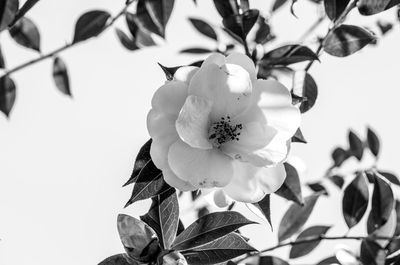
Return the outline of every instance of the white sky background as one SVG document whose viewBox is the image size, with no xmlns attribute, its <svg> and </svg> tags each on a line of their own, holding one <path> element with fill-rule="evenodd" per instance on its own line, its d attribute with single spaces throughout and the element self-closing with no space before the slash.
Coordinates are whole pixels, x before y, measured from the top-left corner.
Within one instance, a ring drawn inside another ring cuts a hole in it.
<svg viewBox="0 0 400 265">
<path fill-rule="evenodd" d="M 51 76 L 51 60 L 28 68 L 13 75 L 18 88 L 17 100 L 9 121 L 0 116 L 0 265 L 96 264 L 106 257 L 123 251 L 116 229 L 116 215 L 122 212 L 137 216 L 145 212 L 147 203 L 142 203 L 122 209 L 130 195 L 131 187 L 120 188 L 130 175 L 134 159 L 140 147 L 149 138 L 145 124 L 152 94 L 166 79 L 156 63 L 172 66 L 188 63 L 200 59 L 189 55 L 179 55 L 176 51 L 191 46 L 200 46 L 213 48 L 214 44 L 194 31 L 186 19 L 189 16 L 197 16 L 219 26 L 220 20 L 210 0 L 200 0 L 197 9 L 190 0 L 178 0 L 167 30 L 167 44 L 131 53 L 124 49 L 116 39 L 114 30 L 110 30 L 99 38 L 89 41 L 61 54 L 69 69 L 74 100 L 69 99 L 57 91 Z M 330 152 L 336 144 L 346 144 L 347 128 L 353 128 L 364 136 L 365 125 L 369 124 L 377 131 L 383 142 L 380 167 L 400 173 L 400 167 L 398 162 L 400 97 L 399 82 L 400 31 L 398 24 L 394 31 L 385 36 L 378 47 L 372 47 L 345 59 L 335 58 L 325 55 L 321 58 L 322 64 L 315 63 L 311 71 L 319 87 L 319 98 L 315 108 L 303 116 L 302 131 L 310 143 L 306 145 L 294 144 L 293 153 L 303 159 L 309 168 L 303 178 L 304 182 L 319 178 L 330 165 Z M 51 1 L 42 0 L 29 15 L 39 27 L 42 35 L 42 50 L 46 52 L 62 45 L 72 38 L 75 21 L 80 14 L 90 9 L 101 8 L 116 14 L 126 1 L 88 0 Z M 295 42 L 315 19 L 313 6 L 300 0 L 296 8 L 299 19 L 292 17 L 286 5 L 272 20 L 273 29 L 283 42 Z M 340 235 L 345 233 L 344 221 L 340 214 L 340 195 L 331 184 L 332 198 L 322 199 L 308 224 L 336 224 L 330 233 Z M 15 44 L 4 31 L 0 38 L 7 65 L 14 66 L 38 55 Z M 256 247 L 262 248 L 276 244 L 276 236 L 264 225 L 244 229 Z M 336 243 L 325 243 L 310 258 L 297 260 L 292 263 L 314 262 L 331 254 Z M 390 11 L 380 16 L 361 18 L 355 13 L 350 21 L 362 26 L 380 17 L 394 22 L 394 12 Z M 282 200 L 274 199 L 272 207 L 275 230 L 286 206 Z M 253 6 L 267 12 L 270 1 L 253 1 Z M 319 30 L 326 33 L 327 23 Z M 269 48 L 278 46 L 280 42 L 274 42 Z M 359 235 L 362 227 L 352 232 Z M 276 252 L 285 257 L 287 252 Z M 365 164 L 370 164 L 371 160 L 367 158 Z M 122 19 L 117 25 L 124 26 Z"/>
</svg>

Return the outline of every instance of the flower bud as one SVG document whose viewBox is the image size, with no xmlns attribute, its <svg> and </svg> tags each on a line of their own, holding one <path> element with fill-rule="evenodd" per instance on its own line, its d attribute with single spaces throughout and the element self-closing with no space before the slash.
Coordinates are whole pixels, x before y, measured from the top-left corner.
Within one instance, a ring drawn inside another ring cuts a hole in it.
<svg viewBox="0 0 400 265">
<path fill-rule="evenodd" d="M 169 253 L 164 256 L 163 255 L 162 265 L 187 265 L 187 262 L 185 258 L 180 252 L 175 251 L 170 253 Z"/>
</svg>

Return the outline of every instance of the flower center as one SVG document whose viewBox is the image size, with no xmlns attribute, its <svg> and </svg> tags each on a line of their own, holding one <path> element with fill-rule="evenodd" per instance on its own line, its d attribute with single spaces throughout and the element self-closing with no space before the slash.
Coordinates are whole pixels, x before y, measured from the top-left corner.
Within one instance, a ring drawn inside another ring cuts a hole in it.
<svg viewBox="0 0 400 265">
<path fill-rule="evenodd" d="M 242 124 L 238 124 L 232 125 L 232 124 L 231 120 L 229 115 L 225 117 L 221 117 L 220 121 L 216 122 L 214 122 L 211 126 L 209 130 L 209 139 L 213 146 L 218 148 L 223 144 L 229 141 L 235 141 L 233 140 L 239 141 L 240 132 L 242 128 Z"/>
</svg>

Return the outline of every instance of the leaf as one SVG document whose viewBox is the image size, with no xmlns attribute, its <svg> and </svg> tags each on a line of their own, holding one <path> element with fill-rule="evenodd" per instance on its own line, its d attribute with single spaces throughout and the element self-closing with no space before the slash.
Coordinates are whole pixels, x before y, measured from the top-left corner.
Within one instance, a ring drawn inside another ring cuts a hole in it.
<svg viewBox="0 0 400 265">
<path fill-rule="evenodd" d="M 342 162 L 346 161 L 348 157 L 349 159 L 349 154 L 347 151 L 340 147 L 336 147 L 338 148 L 335 148 L 331 155 L 331 156 L 334 161 L 334 165 L 335 167 L 339 167 L 344 163 Z"/>
<path fill-rule="evenodd" d="M 258 26 L 259 26 L 256 32 L 254 40 L 257 44 L 264 44 L 273 39 L 275 37 L 271 34 L 271 30 L 267 20 L 263 17 L 260 15 L 258 19 Z"/>
<path fill-rule="evenodd" d="M 132 265 L 131 263 L 127 261 L 127 258 L 125 253 L 120 253 L 122 254 L 117 254 L 107 258 L 98 264 L 99 265 Z"/>
<path fill-rule="evenodd" d="M 211 213 L 200 218 L 193 223 L 182 232 L 175 240 L 172 246 L 173 250 L 186 250 L 190 249 L 206 244 L 224 236 L 232 232 L 245 225 L 256 223 L 247 219 L 238 212 L 230 211 L 225 211 L 223 212 L 217 212 Z"/>
<path fill-rule="evenodd" d="M 319 192 L 324 195 L 329 195 L 329 194 L 324 185 L 323 185 L 319 182 L 313 182 L 315 183 L 311 183 L 307 184 L 310 189 L 315 192 Z"/>
<path fill-rule="evenodd" d="M 394 25 L 392 23 L 388 22 L 377 21 L 376 24 L 380 31 L 382 35 L 384 35 L 391 31 L 392 30 Z"/>
<path fill-rule="evenodd" d="M 337 187 L 342 188 L 344 184 L 344 178 L 342 176 L 338 175 L 332 175 L 334 176 L 330 176 L 329 179 L 329 180 L 333 182 Z"/>
<path fill-rule="evenodd" d="M 126 186 L 132 183 L 136 182 L 138 176 L 144 167 L 151 161 L 150 150 L 152 139 L 149 139 L 141 148 L 139 151 L 138 155 L 136 157 L 133 170 L 130 179 L 122 186 Z"/>
<path fill-rule="evenodd" d="M 367 228 L 369 234 L 385 224 L 389 220 L 392 210 L 394 206 L 394 197 L 393 192 L 389 184 L 379 176 L 377 174 L 373 174 L 374 178 L 374 188 L 372 196 L 371 210 L 367 222 Z"/>
<path fill-rule="evenodd" d="M 197 47 L 193 47 L 195 48 L 189 48 L 181 50 L 180 53 L 190 53 L 197 54 L 212 53 L 213 51 L 209 49 Z"/>
<path fill-rule="evenodd" d="M 339 18 L 347 6 L 349 4 L 350 0 L 325 0 L 324 3 L 326 15 L 333 21 Z"/>
<path fill-rule="evenodd" d="M 0 111 L 3 112 L 8 118 L 13 106 L 15 101 L 16 95 L 16 86 L 14 82 L 10 77 L 6 75 L 0 78 Z"/>
<path fill-rule="evenodd" d="M 272 8 L 272 12 L 276 11 L 277 10 L 285 4 L 286 4 L 288 0 L 275 0 L 273 5 Z"/>
<path fill-rule="evenodd" d="M 237 36 L 242 40 L 244 41 L 246 39 L 247 35 L 253 27 L 254 25 L 257 21 L 259 15 L 259 11 L 255 9 L 249 9 L 241 14 L 233 15 L 228 16 L 223 19 L 223 24 L 225 28 L 226 28 Z"/>
<path fill-rule="evenodd" d="M 155 46 L 156 44 L 154 40 L 150 34 L 145 31 L 139 29 L 137 33 L 136 39 L 136 43 L 141 47 L 146 47 Z"/>
<path fill-rule="evenodd" d="M 159 239 L 160 243 L 165 249 L 169 249 L 176 236 L 178 228 L 179 220 L 179 207 L 178 200 L 175 189 L 171 189 L 165 192 L 164 192 L 153 198 L 153 202 L 147 214 L 143 216 L 141 216 L 141 220 L 148 224 L 156 232 Z"/>
<path fill-rule="evenodd" d="M 18 11 L 15 16 L 12 23 L 10 24 L 11 26 L 13 25 L 19 20 L 26 15 L 26 13 L 36 5 L 39 1 L 40 0 L 27 0 L 24 4 Z"/>
<path fill-rule="evenodd" d="M 131 34 L 134 38 L 136 38 L 139 28 L 136 22 L 136 15 L 133 14 L 129 12 L 126 12 L 125 15 L 126 23 L 129 30 Z"/>
<path fill-rule="evenodd" d="M 4 69 L 5 67 L 5 61 L 2 50 L 1 49 L 1 45 L 0 47 L 0 68 Z"/>
<path fill-rule="evenodd" d="M 307 143 L 306 139 L 304 137 L 300 128 L 299 127 L 293 136 L 292 135 L 291 141 L 294 142 Z"/>
<path fill-rule="evenodd" d="M 71 96 L 72 96 L 70 88 L 70 84 L 69 77 L 66 65 L 64 61 L 59 57 L 56 57 L 53 62 L 53 78 L 57 87 L 59 91 L 66 95 Z"/>
<path fill-rule="evenodd" d="M 378 244 L 372 241 L 368 240 L 363 240 L 361 244 L 360 253 L 360 259 L 363 265 L 384 265 L 385 263 L 386 255 L 385 250 L 381 248 Z"/>
<path fill-rule="evenodd" d="M 140 172 L 138 176 L 135 184 L 133 189 L 131 197 L 124 207 L 126 207 L 135 202 L 153 197 L 158 195 L 166 191 L 171 188 L 164 180 L 161 171 L 156 167 L 152 161 L 148 162 Z"/>
<path fill-rule="evenodd" d="M 380 142 L 379 139 L 375 133 L 371 128 L 368 128 L 367 131 L 367 138 L 368 146 L 372 154 L 376 157 L 379 155 L 380 146 Z"/>
<path fill-rule="evenodd" d="M 379 171 L 378 170 L 379 175 L 380 173 L 381 175 L 392 183 L 396 185 L 399 185 L 400 187 L 400 181 L 397 176 L 389 172 Z"/>
<path fill-rule="evenodd" d="M 208 37 L 217 41 L 218 41 L 218 38 L 215 31 L 209 24 L 204 21 L 200 19 L 193 18 L 189 18 L 189 20 L 196 29 L 202 34 Z"/>
<path fill-rule="evenodd" d="M 339 57 L 345 57 L 350 55 L 360 50 L 368 44 L 374 41 L 375 37 L 368 31 L 362 28 L 356 26 L 343 24 L 331 32 L 328 36 L 326 40 L 323 45 L 324 49 L 328 54 Z"/>
<path fill-rule="evenodd" d="M 292 204 L 286 212 L 281 220 L 280 225 L 278 231 L 278 237 L 279 243 L 289 238 L 303 227 L 306 222 L 311 214 L 316 203 L 320 195 L 321 194 L 312 194 L 304 199 L 304 204 L 305 205 L 301 206 L 297 204 Z"/>
<path fill-rule="evenodd" d="M 343 197 L 342 202 L 343 215 L 346 223 L 349 228 L 351 228 L 357 224 L 361 219 L 365 213 L 368 205 L 369 195 L 368 186 L 363 173 L 358 173 L 352 182 L 345 188 Z"/>
<path fill-rule="evenodd" d="M 273 256 L 261 256 L 259 260 L 258 265 L 289 265 L 289 263 L 277 257 Z"/>
<path fill-rule="evenodd" d="M 138 46 L 136 44 L 135 40 L 134 40 L 128 36 L 128 35 L 121 30 L 117 28 L 116 29 L 116 33 L 118 38 L 123 46 L 127 49 L 131 51 L 139 49 L 138 48 Z"/>
<path fill-rule="evenodd" d="M 330 256 L 332 257 L 328 257 L 320 261 L 317 265 L 327 265 L 336 264 L 340 264 L 340 263 L 336 257 L 334 256 Z"/>
<path fill-rule="evenodd" d="M 288 45 L 282 46 L 266 53 L 263 57 L 260 63 L 264 66 L 266 65 L 281 66 L 285 66 L 296 63 L 307 61 L 319 60 L 318 55 L 313 52 L 312 50 L 305 46 L 297 45 Z"/>
<path fill-rule="evenodd" d="M 302 256 L 306 255 L 316 248 L 319 244 L 321 241 L 321 239 L 308 242 L 300 243 L 298 243 L 308 239 L 309 238 L 318 237 L 322 235 L 325 235 L 326 233 L 330 228 L 330 226 L 313 226 L 309 228 L 308 228 L 299 234 L 300 235 L 296 238 L 295 243 L 292 247 L 290 251 L 290 255 L 289 255 L 291 259 L 298 258 Z"/>
<path fill-rule="evenodd" d="M 294 202 L 300 205 L 304 205 L 304 201 L 302 195 L 300 180 L 297 171 L 293 166 L 288 163 L 284 163 L 284 165 L 286 173 L 286 178 L 283 184 L 282 185 L 275 193 L 280 196 L 286 199 Z"/>
<path fill-rule="evenodd" d="M 247 243 L 241 236 L 236 233 L 230 233 L 222 237 L 207 244 L 194 249 L 182 252 L 186 259 L 189 265 L 204 265 L 221 263 L 250 252 L 256 251 L 254 248 L 247 244 Z"/>
<path fill-rule="evenodd" d="M 264 216 L 265 216 L 271 227 L 272 230 L 271 214 L 270 205 L 270 194 L 267 194 L 262 200 L 256 203 L 254 203 L 255 206 L 260 209 Z"/>
<path fill-rule="evenodd" d="M 223 18 L 227 17 L 234 14 L 238 13 L 238 10 L 236 10 L 236 4 L 234 1 L 230 0 L 213 0 L 215 6 L 218 12 L 221 16 Z"/>
<path fill-rule="evenodd" d="M 400 4 L 400 0 L 360 0 L 357 6 L 361 15 L 373 15 L 384 11 L 396 5 Z"/>
<path fill-rule="evenodd" d="M 27 18 L 23 17 L 12 26 L 9 30 L 9 32 L 12 38 L 19 44 L 27 48 L 33 49 L 34 50 L 40 52 L 40 34 L 38 29 L 34 23 L 33 22 L 33 21 Z"/>
<path fill-rule="evenodd" d="M 110 17 L 109 13 L 105 11 L 93 10 L 94 11 L 89 11 L 80 16 L 76 24 L 73 42 L 74 43 L 80 42 L 96 36 L 100 34 L 105 28 Z"/>
<path fill-rule="evenodd" d="M 363 144 L 361 140 L 353 131 L 349 131 L 348 135 L 348 139 L 350 148 L 350 153 L 360 161 L 361 160 L 363 156 L 363 152 L 364 148 Z"/>
<path fill-rule="evenodd" d="M 165 36 L 165 29 L 168 21 L 171 15 L 174 5 L 175 0 L 144 0 L 145 6 L 152 20 L 159 30 L 160 36 L 164 38 Z"/>
<path fill-rule="evenodd" d="M 163 34 L 157 26 L 153 21 L 145 5 L 145 0 L 139 0 L 137 6 L 135 20 L 136 18 L 136 23 L 138 24 L 139 28 L 144 29 L 148 31 L 156 34 L 162 37 L 163 37 Z"/>
<path fill-rule="evenodd" d="M 301 71 L 296 71 L 293 78 L 293 92 L 296 96 L 306 99 L 301 102 L 299 109 L 300 108 L 301 113 L 304 113 L 311 109 L 315 104 L 316 100 L 318 96 L 318 88 L 315 81 L 314 80 L 310 74 L 303 70 L 299 70 Z"/>
<path fill-rule="evenodd" d="M 9 24 L 10 25 L 14 18 L 16 13 L 17 13 L 19 5 L 19 1 L 17 0 L 2 0 L 0 3 L 0 32 L 8 28 Z"/>
</svg>

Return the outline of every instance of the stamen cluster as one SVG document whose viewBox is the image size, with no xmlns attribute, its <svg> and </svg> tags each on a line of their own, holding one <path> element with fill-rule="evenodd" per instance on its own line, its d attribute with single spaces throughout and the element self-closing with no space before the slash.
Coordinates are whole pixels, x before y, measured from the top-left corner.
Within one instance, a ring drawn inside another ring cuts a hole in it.
<svg viewBox="0 0 400 265">
<path fill-rule="evenodd" d="M 231 119 L 229 115 L 225 117 L 221 117 L 221 120 L 212 124 L 209 131 L 209 140 L 211 140 L 214 146 L 219 147 L 223 144 L 229 141 L 233 141 L 234 140 L 239 141 L 240 132 L 242 128 L 242 124 L 231 125 Z"/>
</svg>

